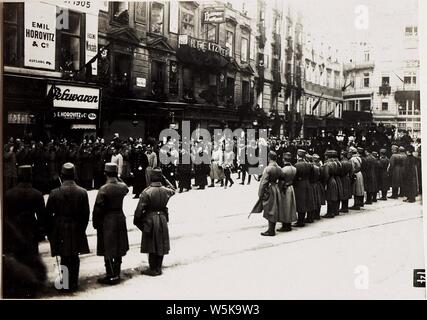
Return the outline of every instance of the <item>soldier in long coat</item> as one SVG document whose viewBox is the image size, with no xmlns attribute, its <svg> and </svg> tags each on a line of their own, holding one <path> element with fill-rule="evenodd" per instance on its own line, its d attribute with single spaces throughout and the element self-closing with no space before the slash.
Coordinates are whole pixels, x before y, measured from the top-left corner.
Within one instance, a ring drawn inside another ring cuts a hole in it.
<svg viewBox="0 0 427 320">
<path fill-rule="evenodd" d="M 386 201 L 387 199 L 387 194 L 390 187 L 390 180 L 389 175 L 387 171 L 389 164 L 389 160 L 386 154 L 387 154 L 387 150 L 385 149 L 381 149 L 380 151 L 379 166 L 378 183 L 378 187 L 381 192 L 381 196 L 380 200 Z"/>
<path fill-rule="evenodd" d="M 276 231 L 283 232 L 288 232 L 292 230 L 292 223 L 297 220 L 296 207 L 296 202 L 294 189 L 293 184 L 297 169 L 291 164 L 292 155 L 288 152 L 283 154 L 283 158 L 282 162 L 284 166 L 282 167 L 283 176 L 279 184 L 280 188 L 282 192 L 282 199 L 281 203 L 282 205 L 279 211 L 279 218 L 278 220 L 282 223 L 282 227 Z"/>
<path fill-rule="evenodd" d="M 314 185 L 314 192 L 315 192 L 314 196 L 316 200 L 316 206 L 314 216 L 314 220 L 320 220 L 321 218 L 320 214 L 321 210 L 321 206 L 326 204 L 325 195 L 325 187 L 322 181 L 324 180 L 324 170 L 323 166 L 320 162 L 320 156 L 317 154 L 313 154 L 312 158 L 313 160 L 313 175 L 312 182 Z"/>
<path fill-rule="evenodd" d="M 32 167 L 28 165 L 18 167 L 18 185 L 5 192 L 5 200 L 4 215 L 16 228 L 28 245 L 30 250 L 35 254 L 39 252 L 38 247 L 38 243 L 46 237 L 46 220 L 45 205 L 42 193 L 32 187 L 31 181 L 32 173 Z M 7 239 L 4 242 L 12 240 Z M 9 245 L 13 246 L 13 242 Z"/>
<path fill-rule="evenodd" d="M 110 163 L 105 164 L 105 172 L 107 179 L 106 184 L 99 189 L 96 199 L 93 214 L 93 226 L 97 231 L 97 255 L 104 256 L 106 275 L 104 278 L 98 279 L 98 282 L 104 284 L 117 284 L 120 280 L 120 271 L 123 255 L 124 257 L 129 249 L 129 245 L 126 222 L 126 218 L 123 211 L 123 200 L 129 190 L 127 186 L 122 182 L 118 180 L 118 169 L 116 164 Z"/>
<path fill-rule="evenodd" d="M 388 198 L 393 199 L 397 199 L 402 193 L 402 182 L 404 178 L 404 159 L 399 152 L 399 147 L 393 144 L 392 149 L 392 154 L 389 161 L 389 166 L 388 171 L 391 178 L 392 195 Z"/>
<path fill-rule="evenodd" d="M 134 224 L 142 231 L 141 250 L 142 253 L 148 253 L 149 259 L 149 268 L 141 273 L 152 276 L 157 276 L 162 274 L 162 264 L 164 255 L 168 254 L 170 250 L 170 243 L 168 225 L 169 218 L 167 204 L 169 200 L 175 193 L 173 189 L 162 186 L 161 182 L 163 178 L 161 169 L 156 168 L 151 171 L 151 181 L 150 186 L 145 189 L 141 194 L 137 207 L 134 214 Z"/>
<path fill-rule="evenodd" d="M 354 197 L 354 202 L 353 206 L 348 209 L 353 210 L 360 210 L 363 204 L 364 200 L 364 191 L 365 193 L 364 186 L 363 175 L 361 171 L 362 161 L 360 157 L 356 148 L 350 146 L 349 152 L 351 155 L 350 161 L 352 165 L 352 193 Z"/>
<path fill-rule="evenodd" d="M 340 197 L 338 187 L 336 180 L 336 176 L 338 173 L 338 167 L 336 162 L 334 159 L 336 155 L 336 150 L 329 150 L 325 152 L 324 176 L 326 183 L 326 188 L 325 195 L 327 203 L 327 214 L 323 217 L 328 218 L 334 218 L 338 214 Z"/>
<path fill-rule="evenodd" d="M 149 164 L 147 156 L 144 151 L 141 143 L 138 143 L 135 148 L 133 148 L 131 155 L 131 170 L 133 177 L 133 189 L 134 199 L 139 198 L 141 192 L 147 187 L 146 174 L 146 170 Z"/>
<path fill-rule="evenodd" d="M 294 185 L 296 201 L 298 217 L 298 222 L 294 225 L 297 227 L 304 227 L 306 222 L 308 223 L 313 222 L 313 218 L 311 215 L 312 211 L 314 211 L 314 200 L 313 189 L 311 188 L 310 181 L 311 176 L 313 173 L 313 167 L 305 158 L 306 154 L 306 150 L 299 149 L 297 152 L 297 162 L 295 166 L 297 170 Z M 307 222 L 306 220 L 306 216 L 308 213 Z"/>
<path fill-rule="evenodd" d="M 79 254 L 85 254 L 90 252 L 86 235 L 86 229 L 88 224 L 90 211 L 87 191 L 76 184 L 74 180 L 75 176 L 75 166 L 71 163 L 65 163 L 62 168 L 61 173 L 63 183 L 60 187 L 53 190 L 49 196 L 46 207 L 46 211 L 48 222 L 48 236 L 50 243 L 52 257 L 57 256 L 61 256 L 61 265 L 68 267 L 69 281 L 69 289 L 73 291 L 78 289 L 78 280 L 80 263 Z"/>
<path fill-rule="evenodd" d="M 284 174 L 281 168 L 277 164 L 277 154 L 271 150 L 268 155 L 269 162 L 268 166 L 264 170 L 260 182 L 258 193 L 258 201 L 252 211 L 252 213 L 256 213 L 263 212 L 263 216 L 268 222 L 268 230 L 260 234 L 263 236 L 275 236 L 275 228 L 276 224 L 279 220 L 279 212 L 283 205 L 282 192 L 279 186 L 279 180 L 284 178 Z"/>
<path fill-rule="evenodd" d="M 343 193 L 342 194 L 341 204 L 341 208 L 339 212 L 346 213 L 348 213 L 348 205 L 349 201 L 352 197 L 352 189 L 350 177 L 352 174 L 352 165 L 350 161 L 348 159 L 348 152 L 344 149 L 341 153 L 341 180 Z"/>
<path fill-rule="evenodd" d="M 380 162 L 378 152 L 374 151 L 372 151 L 371 155 L 372 155 L 374 159 L 375 171 L 376 187 L 376 191 L 373 193 L 372 198 L 372 202 L 375 203 L 378 201 L 378 194 L 380 190 L 379 182 L 380 178 Z"/>
<path fill-rule="evenodd" d="M 414 147 L 410 145 L 407 147 L 406 154 L 407 156 L 404 163 L 405 180 L 403 181 L 405 196 L 408 198 L 402 201 L 406 202 L 413 203 L 417 195 L 417 187 L 416 164 L 416 159 L 413 155 Z"/>
<path fill-rule="evenodd" d="M 369 151 L 366 151 L 365 164 L 364 185 L 367 196 L 366 195 L 366 200 L 365 204 L 370 205 L 372 204 L 372 202 L 374 195 L 377 191 L 378 190 L 377 183 L 377 174 L 376 167 L 377 169 L 376 160 Z"/>
</svg>

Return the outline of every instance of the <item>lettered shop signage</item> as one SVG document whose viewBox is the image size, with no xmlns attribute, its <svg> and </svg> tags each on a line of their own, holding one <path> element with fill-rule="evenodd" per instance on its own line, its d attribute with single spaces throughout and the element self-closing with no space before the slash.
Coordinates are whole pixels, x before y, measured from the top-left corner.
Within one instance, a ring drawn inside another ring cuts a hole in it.
<svg viewBox="0 0 427 320">
<path fill-rule="evenodd" d="M 86 109 L 99 109 L 99 89 L 93 88 L 79 87 L 73 86 L 59 85 L 55 85 L 53 89 L 52 88 L 52 85 L 48 85 L 47 90 L 47 94 L 52 89 L 53 105 L 55 107 L 65 108 Z"/>
<path fill-rule="evenodd" d="M 225 21 L 225 13 L 224 9 L 218 8 L 206 8 L 203 12 L 203 23 L 217 23 L 217 24 L 226 22 Z"/>
<path fill-rule="evenodd" d="M 225 57 L 229 57 L 229 50 L 228 48 L 224 48 L 215 43 L 190 37 L 191 36 L 185 35 L 179 35 L 179 40 L 178 38 L 179 46 L 188 46 L 203 52 L 209 51 L 217 53 Z"/>
<path fill-rule="evenodd" d="M 86 54 L 85 59 L 86 63 L 90 61 L 98 52 L 98 16 L 87 14 L 86 17 L 86 33 L 85 52 Z M 97 75 L 97 59 L 91 64 L 92 68 L 92 75 Z"/>
<path fill-rule="evenodd" d="M 64 0 L 60 1 L 56 0 L 43 0 L 43 2 L 53 4 L 61 8 L 76 11 L 87 13 L 95 15 L 98 15 L 100 9 L 104 11 L 109 11 L 105 9 L 106 4 L 108 9 L 108 4 L 109 3 L 105 4 L 105 1 L 70 1 Z"/>
<path fill-rule="evenodd" d="M 30 67 L 54 70 L 55 66 L 56 20 L 56 7 L 52 5 L 38 2 L 25 2 L 24 25 L 24 65 Z"/>
</svg>

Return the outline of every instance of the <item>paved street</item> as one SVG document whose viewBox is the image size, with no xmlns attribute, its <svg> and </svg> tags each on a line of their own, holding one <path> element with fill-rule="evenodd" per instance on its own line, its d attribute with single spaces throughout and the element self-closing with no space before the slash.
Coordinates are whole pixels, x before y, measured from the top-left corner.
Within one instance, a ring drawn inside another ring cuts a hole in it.
<svg viewBox="0 0 427 320">
<path fill-rule="evenodd" d="M 123 283 L 112 287 L 105 287 L 97 284 L 96 279 L 104 274 L 103 258 L 96 256 L 96 231 L 90 226 L 87 231 L 92 254 L 81 256 L 81 291 L 68 296 L 58 296 L 53 290 L 46 293 L 46 298 L 109 299 L 296 299 L 300 298 L 319 299 L 425 299 L 425 290 L 412 287 L 413 269 L 424 268 L 422 209 L 420 199 L 414 204 L 403 203 L 402 199 L 379 202 L 360 211 L 342 215 L 333 219 L 323 219 L 313 225 L 271 238 L 260 237 L 260 232 L 264 231 L 267 222 L 259 215 L 253 215 L 248 220 L 248 213 L 256 201 L 258 182 L 248 186 L 235 185 L 227 190 L 218 187 L 200 191 L 195 190 L 174 196 L 169 203 L 170 219 L 171 253 L 164 258 L 164 275 L 154 278 L 141 275 L 140 271 L 148 266 L 147 255 L 140 253 L 141 232 L 132 225 L 133 215 L 137 202 L 130 193 L 125 199 L 125 209 L 129 232 L 130 250 L 123 260 Z M 49 246 L 46 242 L 41 244 L 41 251 L 49 271 L 49 278 L 51 282 L 57 277 L 56 259 L 50 256 Z M 365 290 L 355 289 L 356 267 L 366 267 L 369 273 L 369 288 Z M 90 200 L 92 208 L 97 191 L 90 191 Z"/>
</svg>

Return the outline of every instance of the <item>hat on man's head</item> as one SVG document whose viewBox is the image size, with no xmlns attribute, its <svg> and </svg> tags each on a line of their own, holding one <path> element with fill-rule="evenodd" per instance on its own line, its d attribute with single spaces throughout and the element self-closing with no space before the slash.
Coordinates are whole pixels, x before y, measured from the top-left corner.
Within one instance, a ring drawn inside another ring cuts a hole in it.
<svg viewBox="0 0 427 320">
<path fill-rule="evenodd" d="M 313 154 L 312 157 L 312 158 L 314 161 L 318 161 L 320 158 L 321 157 L 317 154 Z"/>
<path fill-rule="evenodd" d="M 105 163 L 105 167 L 104 169 L 105 173 L 118 173 L 118 169 L 117 164 L 109 162 L 111 163 Z"/>
<path fill-rule="evenodd" d="M 70 176 L 74 176 L 75 174 L 75 167 L 73 163 L 69 162 L 67 162 L 62 166 L 61 173 L 63 175 Z"/>
<path fill-rule="evenodd" d="M 364 153 L 365 150 L 363 148 L 359 147 L 357 148 L 357 152 L 361 154 Z"/>
<path fill-rule="evenodd" d="M 357 153 L 357 149 L 355 147 L 351 146 L 349 149 L 349 153 L 353 154 Z"/>
<path fill-rule="evenodd" d="M 283 153 L 283 159 L 286 160 L 291 160 L 292 158 L 292 154 L 290 152 L 287 152 Z"/>
<path fill-rule="evenodd" d="M 312 155 L 308 154 L 305 156 L 306 160 L 310 161 L 314 160 L 313 159 Z"/>
<path fill-rule="evenodd" d="M 385 149 L 380 149 L 379 153 L 382 155 L 386 154 L 387 152 L 387 150 Z"/>
<path fill-rule="evenodd" d="M 268 155 L 268 159 L 274 161 L 278 160 L 277 159 L 277 153 L 273 151 L 269 151 Z"/>
<path fill-rule="evenodd" d="M 23 165 L 18 167 L 18 177 L 21 179 L 27 179 L 25 180 L 31 179 L 32 173 L 32 167 L 29 165 Z"/>
<path fill-rule="evenodd" d="M 398 152 L 404 152 L 405 150 L 406 149 L 402 146 L 400 146 L 398 150 L 400 151 Z"/>
<path fill-rule="evenodd" d="M 162 170 L 159 168 L 155 168 L 151 170 L 150 177 L 151 182 L 161 182 L 163 177 Z"/>
<path fill-rule="evenodd" d="M 307 153 L 306 150 L 300 149 L 297 150 L 297 155 L 301 157 L 305 157 Z"/>
<path fill-rule="evenodd" d="M 377 151 L 373 151 L 371 152 L 374 157 L 378 157 L 378 152 Z"/>
<path fill-rule="evenodd" d="M 335 157 L 337 153 L 335 150 L 334 150 L 328 150 L 325 152 L 325 156 L 330 157 L 328 158 Z"/>
</svg>

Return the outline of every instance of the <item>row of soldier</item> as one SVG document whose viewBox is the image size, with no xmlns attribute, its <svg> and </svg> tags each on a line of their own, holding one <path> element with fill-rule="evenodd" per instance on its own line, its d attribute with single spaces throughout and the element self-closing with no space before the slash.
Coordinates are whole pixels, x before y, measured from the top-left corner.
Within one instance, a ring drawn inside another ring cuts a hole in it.
<svg viewBox="0 0 427 320">
<path fill-rule="evenodd" d="M 283 166 L 278 166 L 278 159 L 276 151 L 268 151 L 269 163 L 262 175 L 258 194 L 259 198 L 251 213 L 263 213 L 263 217 L 269 221 L 268 231 L 262 233 L 263 236 L 275 236 L 276 223 L 282 223 L 282 227 L 276 231 L 289 232 L 293 227 L 303 227 L 308 223 L 312 223 L 321 219 L 320 211 L 323 205 L 327 205 L 326 213 L 322 218 L 333 218 L 341 213 L 347 213 L 351 210 L 361 210 L 366 205 L 371 205 L 379 200 L 385 201 L 389 198 L 407 197 L 403 201 L 411 203 L 415 202 L 416 197 L 421 191 L 421 163 L 420 156 L 411 145 L 407 149 L 393 145 L 391 158 L 387 158 L 387 150 L 383 149 L 378 152 L 361 148 L 350 147 L 339 154 L 336 150 L 327 150 L 324 155 L 325 161 L 321 162 L 318 154 L 309 155 L 305 150 L 298 150 L 296 163 L 292 164 L 292 153 L 283 153 Z M 349 208 L 349 201 L 354 198 L 353 206 Z M 391 196 L 387 196 L 391 187 Z"/>
<path fill-rule="evenodd" d="M 26 165 L 18 167 L 18 185 L 7 191 L 5 195 L 4 236 L 4 296 L 8 298 L 33 298 L 44 286 L 46 279 L 46 269 L 39 255 L 39 242 L 47 237 L 50 243 L 51 255 L 57 258 L 58 272 L 61 278 L 57 289 L 72 292 L 77 290 L 79 286 L 80 255 L 90 253 L 86 231 L 91 216 L 87 191 L 75 183 L 75 166 L 71 163 L 65 163 L 61 169 L 62 185 L 52 190 L 45 205 L 42 193 L 32 187 L 32 166 Z M 118 176 L 118 166 L 114 163 L 107 163 L 104 168 L 106 183 L 99 189 L 92 214 L 92 223 L 97 232 L 97 255 L 103 256 L 106 273 L 104 277 L 97 279 L 100 284 L 114 285 L 120 282 L 122 257 L 129 251 L 128 230 L 123 209 L 123 199 L 129 191 L 128 187 Z M 176 192 L 171 186 L 163 187 L 164 176 L 159 168 L 150 171 L 149 186 L 142 191 L 138 204 L 135 210 L 133 223 L 142 231 L 141 252 L 148 254 L 149 268 L 141 273 L 151 276 L 162 275 L 163 256 L 169 253 L 168 213 L 167 202 Z"/>
</svg>

